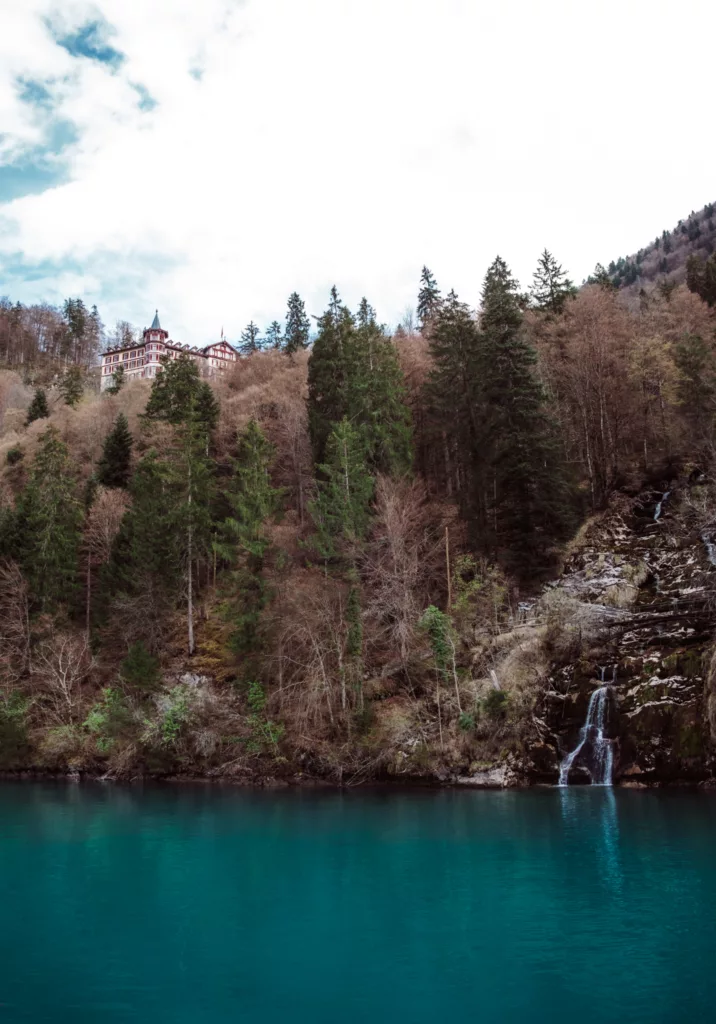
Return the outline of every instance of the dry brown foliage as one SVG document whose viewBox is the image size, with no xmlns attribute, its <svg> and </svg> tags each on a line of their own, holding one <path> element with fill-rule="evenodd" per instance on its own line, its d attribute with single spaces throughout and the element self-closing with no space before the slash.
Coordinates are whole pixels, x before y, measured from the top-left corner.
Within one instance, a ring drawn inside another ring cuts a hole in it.
<svg viewBox="0 0 716 1024">
<path fill-rule="evenodd" d="M 30 626 L 28 586 L 16 562 L 0 563 L 0 684 L 13 683 L 32 669 L 31 648 L 32 639 Z"/>
</svg>

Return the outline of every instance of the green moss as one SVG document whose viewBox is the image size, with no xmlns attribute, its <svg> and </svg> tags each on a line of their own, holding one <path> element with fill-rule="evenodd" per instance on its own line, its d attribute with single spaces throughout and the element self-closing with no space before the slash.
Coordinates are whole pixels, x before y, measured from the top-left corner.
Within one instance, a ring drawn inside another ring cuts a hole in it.
<svg viewBox="0 0 716 1024">
<path fill-rule="evenodd" d="M 680 725 L 677 732 L 673 746 L 674 754 L 680 757 L 691 758 L 699 757 L 704 753 L 705 745 L 705 741 L 702 727 L 700 723 L 696 722 L 685 722 Z"/>
</svg>

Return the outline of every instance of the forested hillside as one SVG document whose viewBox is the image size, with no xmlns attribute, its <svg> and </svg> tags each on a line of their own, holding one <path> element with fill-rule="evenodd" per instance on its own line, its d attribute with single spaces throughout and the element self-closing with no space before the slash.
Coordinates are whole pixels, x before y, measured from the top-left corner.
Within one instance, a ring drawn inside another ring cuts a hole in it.
<svg viewBox="0 0 716 1024">
<path fill-rule="evenodd" d="M 710 521 L 716 378 L 716 312 L 685 285 L 654 291 L 633 309 L 607 280 L 575 290 L 552 255 L 544 252 L 527 295 L 499 257 L 488 268 L 479 297 L 444 292 L 424 267 L 417 304 L 418 330 L 387 333 L 367 299 L 351 312 L 334 287 L 311 346 L 299 296 L 290 299 L 285 338 L 268 351 L 248 350 L 227 379 L 209 382 L 188 356 L 170 362 L 156 381 L 121 382 L 100 397 L 73 365 L 51 386 L 10 368 L 0 374 L 0 766 L 121 776 L 185 774 L 240 778 L 313 776 L 351 783 L 382 776 L 451 777 L 473 773 L 544 745 L 538 713 L 559 657 L 583 658 L 563 640 L 576 628 L 549 586 L 616 501 L 699 477 L 699 530 Z M 607 601 L 624 607 L 646 575 L 637 565 Z"/>
<path fill-rule="evenodd" d="M 716 280 L 713 255 L 716 248 L 716 233 L 715 204 L 709 203 L 699 212 L 692 211 L 688 218 L 679 221 L 675 228 L 664 230 L 650 243 L 636 253 L 610 262 L 606 268 L 599 264 L 589 282 L 607 281 L 634 298 L 657 287 L 667 290 L 683 283 L 706 299 L 712 306 L 716 300 L 716 285 L 710 281 L 707 295 L 700 279 L 708 263 L 709 276 Z"/>
</svg>

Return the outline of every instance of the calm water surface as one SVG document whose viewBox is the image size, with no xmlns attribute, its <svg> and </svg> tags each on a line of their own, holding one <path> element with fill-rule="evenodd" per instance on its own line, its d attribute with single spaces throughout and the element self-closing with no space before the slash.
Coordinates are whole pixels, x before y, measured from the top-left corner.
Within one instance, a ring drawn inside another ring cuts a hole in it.
<svg viewBox="0 0 716 1024">
<path fill-rule="evenodd" d="M 701 794 L 624 792 L 585 788 L 523 792 L 388 791 L 259 793 L 204 787 L 128 788 L 94 785 L 0 783 L 0 1022 L 196 1024 L 346 1024 L 391 1022 L 504 1024 L 542 1022 L 712 1022 L 716 1015 L 716 800 Z"/>
</svg>

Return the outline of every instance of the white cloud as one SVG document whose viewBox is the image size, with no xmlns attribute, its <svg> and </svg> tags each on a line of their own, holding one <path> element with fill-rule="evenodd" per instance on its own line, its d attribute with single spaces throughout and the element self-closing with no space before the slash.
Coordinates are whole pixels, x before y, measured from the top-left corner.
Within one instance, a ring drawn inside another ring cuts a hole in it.
<svg viewBox="0 0 716 1024">
<path fill-rule="evenodd" d="M 9 0 L 12 41 L 0 42 L 0 111 L 9 153 L 36 142 L 40 131 L 30 109 L 13 98 L 17 75 L 52 80 L 58 116 L 70 119 L 79 131 L 67 185 L 5 205 L 0 254 L 21 253 L 24 261 L 65 263 L 108 320 L 123 316 L 143 325 L 157 305 L 175 337 L 197 343 L 217 333 L 222 323 L 234 338 L 251 317 L 261 323 L 282 316 L 288 292 L 298 289 L 318 313 L 334 280 L 350 304 L 366 293 L 384 320 L 395 321 L 414 298 L 421 264 L 430 265 L 444 289 L 454 286 L 465 300 L 476 303 L 484 270 L 499 250 L 526 285 L 541 247 L 549 246 L 579 281 L 599 261 L 631 252 L 690 211 L 713 199 L 709 64 L 693 58 L 716 22 L 709 0 L 685 0 L 676 11 L 666 0 L 606 0 L 594 6 L 564 0 L 265 0 L 173 0 L 62 2 L 62 16 L 72 28 L 99 14 L 116 30 L 110 43 L 127 58 L 117 71 L 93 61 L 74 59 L 54 43 L 42 20 L 57 14 L 49 0 Z M 13 297 L 39 298 L 38 288 L 60 287 L 47 278 L 15 287 Z M 159 104 L 151 111 L 140 110 L 135 85 L 142 85 Z"/>
</svg>

